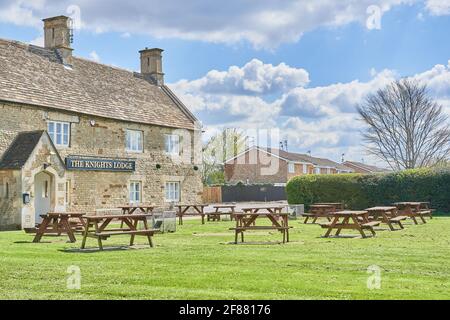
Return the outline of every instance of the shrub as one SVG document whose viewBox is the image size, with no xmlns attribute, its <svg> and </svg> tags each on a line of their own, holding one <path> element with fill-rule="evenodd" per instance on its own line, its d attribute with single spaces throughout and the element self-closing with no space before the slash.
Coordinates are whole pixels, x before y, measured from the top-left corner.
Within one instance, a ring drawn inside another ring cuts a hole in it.
<svg viewBox="0 0 450 320">
<path fill-rule="evenodd" d="M 309 175 L 296 177 L 290 180 L 286 189 L 289 204 L 305 204 L 307 208 L 314 202 L 343 202 L 350 208 L 358 210 L 378 205 L 390 205 L 394 202 L 405 201 L 416 201 L 431 202 L 432 206 L 441 212 L 450 212 L 450 169 L 416 169 L 386 174 L 373 174 L 369 175 L 355 174 L 329 175 Z"/>
</svg>

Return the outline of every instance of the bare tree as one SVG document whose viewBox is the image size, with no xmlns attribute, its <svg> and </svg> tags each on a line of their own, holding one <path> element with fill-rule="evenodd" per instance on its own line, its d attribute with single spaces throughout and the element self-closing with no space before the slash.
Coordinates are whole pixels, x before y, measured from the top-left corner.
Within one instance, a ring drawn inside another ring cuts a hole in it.
<svg viewBox="0 0 450 320">
<path fill-rule="evenodd" d="M 398 170 L 432 166 L 448 159 L 450 154 L 450 133 L 449 118 L 442 111 L 442 107 L 431 99 L 428 94 L 427 87 L 414 80 L 402 79 L 391 84 L 375 93 L 367 96 L 365 100 L 357 109 L 362 119 L 368 126 L 367 131 L 363 133 L 364 140 L 368 143 L 367 151 L 387 162 L 393 170 Z"/>
</svg>

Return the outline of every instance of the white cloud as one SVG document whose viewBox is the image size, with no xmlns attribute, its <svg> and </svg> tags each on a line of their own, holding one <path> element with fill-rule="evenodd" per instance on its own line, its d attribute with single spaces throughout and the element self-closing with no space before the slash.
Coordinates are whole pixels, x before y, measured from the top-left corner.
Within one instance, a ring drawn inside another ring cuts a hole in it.
<svg viewBox="0 0 450 320">
<path fill-rule="evenodd" d="M 37 46 L 44 47 L 44 36 L 42 35 L 40 36 L 35 39 L 31 41 L 30 40 L 30 44 Z"/>
<path fill-rule="evenodd" d="M 267 73 L 276 78 L 280 73 L 277 67 L 258 62 L 256 74 L 262 72 L 265 76 L 257 77 L 258 81 L 248 89 L 243 84 L 248 75 L 244 68 L 232 67 L 226 72 L 215 71 L 193 81 L 181 81 L 171 86 L 191 110 L 193 110 L 206 125 L 206 130 L 210 136 L 221 128 L 234 127 L 245 129 L 263 128 L 268 129 L 279 129 L 282 136 L 288 138 L 291 149 L 303 152 L 310 150 L 317 156 L 327 157 L 339 161 L 343 152 L 347 158 L 359 161 L 363 158 L 375 164 L 382 165 L 375 159 L 368 157 L 365 153 L 360 134 L 365 125 L 358 119 L 355 106 L 361 102 L 367 94 L 372 93 L 399 78 L 395 71 L 385 70 L 378 72 L 372 70 L 372 79 L 366 82 L 355 80 L 350 82 L 331 84 L 327 86 L 308 88 L 305 82 L 289 75 L 296 74 L 295 69 L 283 72 L 276 91 L 269 85 L 275 82 L 268 78 Z M 450 115 L 450 60 L 447 65 L 438 65 L 412 77 L 428 85 L 431 96 L 444 107 L 444 111 Z M 224 90 L 217 90 L 220 83 L 224 86 Z M 298 83 L 301 85 L 293 88 L 293 83 Z"/>
<path fill-rule="evenodd" d="M 99 62 L 100 62 L 101 59 L 100 58 L 97 52 L 95 51 L 93 51 L 89 53 L 89 57 L 92 61 Z"/>
<path fill-rule="evenodd" d="M 432 15 L 439 16 L 446 15 L 450 15 L 450 0 L 427 0 L 426 3 L 426 8 L 429 12 Z"/>
<path fill-rule="evenodd" d="M 0 0 L 0 20 L 7 22 L 11 22 L 21 25 L 31 25 L 41 28 L 40 18 L 67 13 L 67 8 L 77 6 L 81 9 L 82 27 L 97 33 L 113 31 L 123 34 L 131 33 L 146 34 L 161 38 L 178 38 L 232 44 L 248 41 L 255 47 L 272 49 L 283 43 L 297 42 L 304 33 L 322 27 L 338 27 L 353 22 L 359 22 L 363 27 L 371 16 L 367 12 L 367 7 L 374 6 L 379 7 L 381 15 L 395 6 L 412 3 L 419 0 L 342 0 L 338 1 L 332 0 L 299 1 L 295 0 L 274 1 L 268 0 L 255 1 L 251 0 L 229 0 L 218 5 L 216 1 L 204 0 L 187 1 L 169 0 L 136 0 L 127 2 L 116 0 L 99 0 L 95 1 L 81 0 L 32 0 Z"/>
<path fill-rule="evenodd" d="M 303 69 L 293 68 L 283 63 L 276 66 L 269 64 L 265 64 L 258 59 L 254 59 L 241 68 L 236 66 L 229 67 L 228 71 L 222 71 L 213 70 L 207 73 L 203 78 L 193 81 L 180 81 L 174 85 L 178 91 L 189 92 L 202 92 L 210 94 L 225 94 L 229 93 L 247 95 L 257 95 L 275 94 L 286 91 L 293 88 L 309 84 L 309 74 Z"/>
</svg>

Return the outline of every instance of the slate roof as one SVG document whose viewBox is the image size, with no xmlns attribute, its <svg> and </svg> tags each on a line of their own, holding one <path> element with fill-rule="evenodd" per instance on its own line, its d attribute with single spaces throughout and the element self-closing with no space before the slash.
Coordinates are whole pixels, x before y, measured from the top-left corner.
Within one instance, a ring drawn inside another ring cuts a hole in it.
<svg viewBox="0 0 450 320">
<path fill-rule="evenodd" d="M 45 131 L 33 131 L 31 132 L 25 132 L 19 133 L 4 154 L 0 161 L 0 169 L 21 169 L 25 165 Z"/>
<path fill-rule="evenodd" d="M 108 66 L 79 58 L 73 57 L 72 69 L 65 67 L 56 51 L 14 41 L 0 39 L 0 100 L 39 106 L 113 119 L 178 128 L 194 129 L 196 119 L 171 91 L 167 86 L 157 86 L 149 79 L 138 73 Z"/>
<path fill-rule="evenodd" d="M 346 171 L 353 172 L 354 170 L 342 164 L 340 164 L 331 160 L 323 158 L 312 157 L 306 154 L 295 153 L 291 152 L 287 152 L 287 151 L 274 148 L 263 148 L 259 147 L 258 149 L 266 151 L 269 153 L 277 155 L 280 157 L 289 161 L 296 162 L 310 163 L 318 167 L 326 167 L 335 168 L 342 171 Z M 226 162 L 232 161 L 231 159 Z"/>
<path fill-rule="evenodd" d="M 390 172 L 390 170 L 389 169 L 381 168 L 374 166 L 366 164 L 359 162 L 351 161 L 347 161 L 343 163 L 346 164 L 348 164 L 350 166 L 352 165 L 370 173 L 379 173 Z"/>
</svg>

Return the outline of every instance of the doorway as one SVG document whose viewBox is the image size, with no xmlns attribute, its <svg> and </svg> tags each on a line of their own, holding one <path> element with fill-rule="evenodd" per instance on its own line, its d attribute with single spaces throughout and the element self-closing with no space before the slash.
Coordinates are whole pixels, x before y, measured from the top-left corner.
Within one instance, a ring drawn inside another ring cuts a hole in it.
<svg viewBox="0 0 450 320">
<path fill-rule="evenodd" d="M 49 173 L 45 172 L 41 172 L 36 175 L 34 181 L 34 196 L 35 218 L 35 223 L 38 224 L 42 221 L 41 215 L 49 213 L 51 211 L 53 194 L 53 181 L 52 177 Z"/>
</svg>

